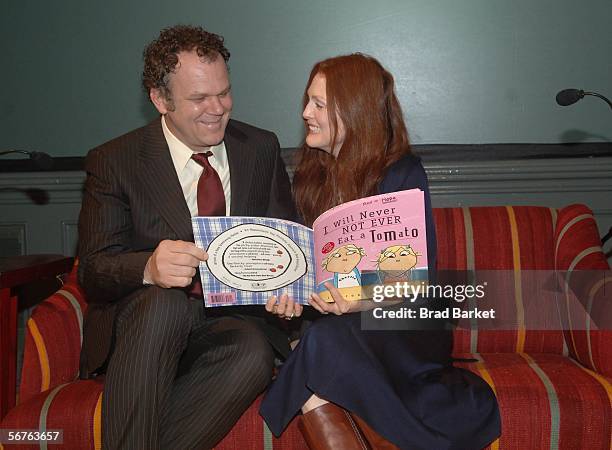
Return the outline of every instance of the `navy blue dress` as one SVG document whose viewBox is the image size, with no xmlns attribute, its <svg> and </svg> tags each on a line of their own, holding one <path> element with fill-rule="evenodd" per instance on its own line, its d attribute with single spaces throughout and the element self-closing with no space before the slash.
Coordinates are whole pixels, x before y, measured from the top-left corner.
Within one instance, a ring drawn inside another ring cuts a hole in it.
<svg viewBox="0 0 612 450">
<path fill-rule="evenodd" d="M 341 316 L 327 315 L 318 319 L 307 329 L 296 348 L 290 355 L 263 400 L 260 411 L 272 432 L 278 436 L 313 393 L 358 415 L 381 435 L 403 449 L 481 449 L 500 435 L 500 419 L 496 399 L 490 387 L 474 373 L 452 366 L 452 332 L 445 330 L 411 331 L 362 331 L 360 314 L 346 314 Z M 418 187 L 425 191 L 426 222 L 430 268 L 435 267 L 436 255 L 435 230 L 426 175 L 419 159 L 410 154 L 390 167 L 379 188 L 381 194 Z"/>
</svg>

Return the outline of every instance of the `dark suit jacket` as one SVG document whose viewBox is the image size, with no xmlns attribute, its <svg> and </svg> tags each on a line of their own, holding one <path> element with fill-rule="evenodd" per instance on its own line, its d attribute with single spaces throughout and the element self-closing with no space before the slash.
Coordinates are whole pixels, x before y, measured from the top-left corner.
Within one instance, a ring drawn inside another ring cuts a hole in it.
<svg viewBox="0 0 612 450">
<path fill-rule="evenodd" d="M 103 364 L 109 352 L 116 309 L 124 299 L 142 287 L 144 268 L 149 257 L 160 241 L 165 239 L 193 241 L 190 216 L 163 132 L 159 118 L 149 124 L 106 143 L 90 151 L 86 159 L 86 178 L 83 201 L 79 221 L 79 281 L 86 293 L 89 307 L 84 326 L 83 345 L 81 357 L 81 376 L 86 377 Z M 289 179 L 280 155 L 278 140 L 274 134 L 231 119 L 226 129 L 225 140 L 229 164 L 231 184 L 231 215 L 263 216 L 293 219 L 295 215 L 291 195 Z"/>
</svg>

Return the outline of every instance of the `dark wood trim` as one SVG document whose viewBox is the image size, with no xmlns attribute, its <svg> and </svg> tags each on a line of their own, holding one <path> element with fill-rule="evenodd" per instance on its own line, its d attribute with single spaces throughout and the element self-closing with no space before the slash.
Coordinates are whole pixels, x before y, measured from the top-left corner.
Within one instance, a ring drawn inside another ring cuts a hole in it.
<svg viewBox="0 0 612 450">
<path fill-rule="evenodd" d="M 83 155 L 78 157 L 53 157 L 53 167 L 49 170 L 44 170 L 37 167 L 33 161 L 29 159 L 0 159 L 0 172 L 43 172 L 66 171 L 78 171 L 83 170 L 85 157 Z"/>
<path fill-rule="evenodd" d="M 29 255 L 0 258 L 0 289 L 12 288 L 47 277 L 53 277 L 70 272 L 74 262 L 74 258 L 61 255 L 46 254 L 42 255 Z"/>
<path fill-rule="evenodd" d="M 444 161 L 480 161 L 558 158 L 575 158 L 612 156 L 612 142 L 603 142 L 599 143 L 569 143 L 559 144 L 535 143 L 474 144 L 472 145 L 438 144 L 413 145 L 413 152 L 420 156 L 425 162 Z"/>
</svg>

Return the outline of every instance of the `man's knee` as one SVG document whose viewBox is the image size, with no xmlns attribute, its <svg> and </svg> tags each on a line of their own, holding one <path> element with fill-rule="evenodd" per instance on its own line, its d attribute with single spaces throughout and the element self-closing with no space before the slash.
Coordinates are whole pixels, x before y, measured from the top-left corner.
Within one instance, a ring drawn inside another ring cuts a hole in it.
<svg viewBox="0 0 612 450">
<path fill-rule="evenodd" d="M 189 332 L 193 318 L 193 311 L 187 296 L 183 291 L 176 289 L 165 289 L 155 286 L 149 286 L 139 290 L 119 312 L 117 320 L 117 333 L 121 335 L 131 329 L 138 329 L 139 334 L 146 334 L 148 339 L 162 340 L 167 337 Z"/>
<path fill-rule="evenodd" d="M 274 353 L 270 344 L 262 331 L 255 325 L 246 320 L 236 319 L 227 319 L 234 321 L 233 342 L 233 346 L 235 350 L 233 353 L 233 371 L 234 376 L 241 379 L 243 383 L 249 384 L 257 393 L 263 390 L 271 380 L 274 363 Z"/>
</svg>

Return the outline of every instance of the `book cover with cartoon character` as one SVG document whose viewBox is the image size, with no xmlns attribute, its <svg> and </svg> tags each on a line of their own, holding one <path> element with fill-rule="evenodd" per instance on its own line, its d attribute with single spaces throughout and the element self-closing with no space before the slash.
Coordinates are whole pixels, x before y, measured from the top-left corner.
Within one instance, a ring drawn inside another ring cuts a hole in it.
<svg viewBox="0 0 612 450">
<path fill-rule="evenodd" d="M 315 220 L 312 229 L 296 223 L 278 219 L 254 217 L 193 217 L 192 222 L 196 244 L 208 252 L 210 258 L 199 266 L 206 306 L 216 306 L 264 304 L 271 295 L 279 295 L 285 292 L 302 304 L 306 304 L 310 293 L 316 290 L 325 301 L 332 301 L 331 296 L 323 284 L 328 281 L 338 288 L 348 301 L 372 298 L 373 285 L 402 282 L 427 283 L 427 254 L 424 201 L 423 193 L 419 188 L 392 193 L 373 196 L 345 203 L 328 210 Z"/>
</svg>

